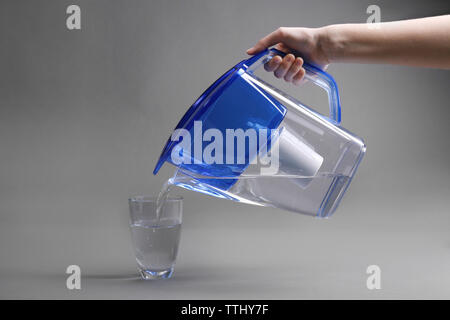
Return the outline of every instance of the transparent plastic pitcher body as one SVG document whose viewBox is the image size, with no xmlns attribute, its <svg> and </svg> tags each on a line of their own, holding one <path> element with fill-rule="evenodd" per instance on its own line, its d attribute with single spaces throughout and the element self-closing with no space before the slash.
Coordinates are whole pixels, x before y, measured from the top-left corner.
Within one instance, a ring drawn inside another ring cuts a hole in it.
<svg viewBox="0 0 450 320">
<path fill-rule="evenodd" d="M 330 108 L 330 117 L 324 116 L 258 78 L 253 72 L 276 54 L 285 55 L 273 48 L 241 62 L 228 71 L 207 89 L 185 114 L 169 139 L 154 170 L 155 175 L 165 161 L 177 167 L 170 182 L 175 185 L 214 196 L 256 205 L 269 206 L 314 216 L 327 217 L 334 213 L 350 183 L 365 152 L 365 146 L 362 140 L 339 126 L 340 122 L 340 109 L 338 89 L 334 79 L 327 73 L 305 62 L 306 78 L 327 91 Z M 239 146 L 239 142 L 244 141 L 244 147 Z"/>
</svg>

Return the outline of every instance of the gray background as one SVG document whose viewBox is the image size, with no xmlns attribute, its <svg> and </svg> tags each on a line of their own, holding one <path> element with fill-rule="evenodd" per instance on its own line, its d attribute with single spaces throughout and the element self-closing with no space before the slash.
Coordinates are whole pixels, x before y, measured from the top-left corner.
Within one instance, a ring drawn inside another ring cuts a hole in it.
<svg viewBox="0 0 450 320">
<path fill-rule="evenodd" d="M 138 298 L 153 299 L 206 298 L 296 299 L 307 298 L 450 298 L 450 220 L 449 71 L 389 66 L 338 64 L 329 68 L 340 86 L 343 109 L 343 126 L 365 139 L 368 147 L 367 154 L 342 204 L 331 220 L 321 220 L 273 209 L 249 206 L 177 189 L 185 198 L 184 227 L 176 272 L 172 280 L 156 282 L 139 282 L 129 237 L 127 199 L 129 195 L 145 194 L 155 195 L 172 170 L 166 165 L 156 177 L 151 172 L 165 140 L 186 109 L 203 90 L 225 70 L 245 57 L 244 51 L 262 36 L 280 26 L 320 26 L 329 24 L 366 21 L 368 4 L 380 4 L 383 21 L 442 14 L 450 12 L 448 1 L 258 1 L 254 0 L 218 1 L 15 1 L 1 0 L 0 8 L 0 298 Z M 65 286 L 65 268 L 71 264 L 80 265 L 82 272 L 82 290 L 68 291 Z M 72 3 L 80 5 L 82 12 L 82 31 L 67 31 L 65 8 Z M 382 272 L 382 290 L 369 291 L 366 287 L 366 267 L 372 264 L 380 265 Z"/>
</svg>

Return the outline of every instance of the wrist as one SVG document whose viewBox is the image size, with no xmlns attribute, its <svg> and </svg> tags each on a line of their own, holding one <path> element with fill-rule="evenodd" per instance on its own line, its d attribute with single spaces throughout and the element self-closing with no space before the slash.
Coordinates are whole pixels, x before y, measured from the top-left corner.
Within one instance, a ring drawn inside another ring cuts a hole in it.
<svg viewBox="0 0 450 320">
<path fill-rule="evenodd" d="M 329 25 L 317 29 L 317 45 L 319 53 L 328 64 L 337 61 L 342 54 L 344 47 L 344 38 L 342 34 L 342 31 L 339 25 Z"/>
</svg>

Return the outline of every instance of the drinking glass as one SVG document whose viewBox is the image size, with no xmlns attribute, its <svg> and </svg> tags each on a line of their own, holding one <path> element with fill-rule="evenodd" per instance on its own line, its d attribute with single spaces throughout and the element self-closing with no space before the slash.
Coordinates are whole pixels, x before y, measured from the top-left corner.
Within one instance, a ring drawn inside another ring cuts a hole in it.
<svg viewBox="0 0 450 320">
<path fill-rule="evenodd" d="M 172 276 L 178 250 L 181 230 L 183 202 L 183 198 L 179 197 L 170 197 L 166 199 L 158 215 L 157 208 L 157 197 L 137 196 L 129 199 L 130 219 L 130 226 L 133 246 L 137 262 L 142 278 L 146 280 L 151 279 L 166 279 Z"/>
</svg>

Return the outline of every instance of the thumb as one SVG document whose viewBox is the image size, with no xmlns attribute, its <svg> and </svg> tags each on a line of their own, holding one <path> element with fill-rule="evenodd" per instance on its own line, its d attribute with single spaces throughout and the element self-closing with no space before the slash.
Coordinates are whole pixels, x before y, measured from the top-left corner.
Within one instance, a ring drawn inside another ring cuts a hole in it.
<svg viewBox="0 0 450 320">
<path fill-rule="evenodd" d="M 271 46 L 280 42 L 283 42 L 283 35 L 282 28 L 280 28 L 275 31 L 269 34 L 261 39 L 252 47 L 247 50 L 246 53 L 250 55 L 253 55 Z"/>
</svg>

